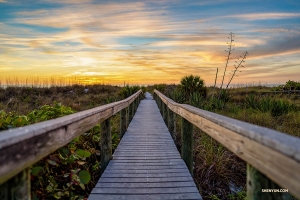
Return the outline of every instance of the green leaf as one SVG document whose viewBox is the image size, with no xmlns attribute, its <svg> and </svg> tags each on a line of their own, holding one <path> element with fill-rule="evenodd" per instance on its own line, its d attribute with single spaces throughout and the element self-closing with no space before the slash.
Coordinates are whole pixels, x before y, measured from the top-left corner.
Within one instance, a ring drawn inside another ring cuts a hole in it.
<svg viewBox="0 0 300 200">
<path fill-rule="evenodd" d="M 81 170 L 78 174 L 78 176 L 80 180 L 81 183 L 84 184 L 88 184 L 90 182 L 91 178 L 91 176 L 89 172 L 85 170 Z"/>
<path fill-rule="evenodd" d="M 77 149 L 76 152 L 76 154 L 82 158 L 85 158 L 90 156 L 92 154 L 89 152 L 81 149 Z"/>
<path fill-rule="evenodd" d="M 42 166 L 37 166 L 33 167 L 31 172 L 33 176 L 38 176 L 36 177 L 43 175 L 44 174 L 44 170 Z"/>
<path fill-rule="evenodd" d="M 73 144 L 74 143 L 78 142 L 80 138 L 80 136 L 77 137 L 72 140 Z"/>
<path fill-rule="evenodd" d="M 9 115 L 6 119 L 6 123 L 8 123 L 8 125 L 11 121 L 12 119 Z"/>
<path fill-rule="evenodd" d="M 58 151 L 62 157 L 66 157 L 65 158 L 69 156 L 70 154 L 70 150 L 67 148 L 63 147 L 59 149 L 58 150 Z"/>
</svg>

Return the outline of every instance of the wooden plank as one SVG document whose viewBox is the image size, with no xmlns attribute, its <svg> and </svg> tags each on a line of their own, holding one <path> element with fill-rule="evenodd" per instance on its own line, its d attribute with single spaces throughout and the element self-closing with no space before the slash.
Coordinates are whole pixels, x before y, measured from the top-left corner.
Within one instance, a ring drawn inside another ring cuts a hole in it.
<svg viewBox="0 0 300 200">
<path fill-rule="evenodd" d="M 138 174 L 134 174 L 134 177 L 137 178 L 160 178 L 177 177 L 190 177 L 188 173 L 185 172 L 181 173 L 177 172 L 179 173 L 152 173 Z M 123 174 L 111 172 L 107 172 L 101 175 L 102 178 L 130 178 L 127 180 L 130 180 L 133 176 L 132 174 L 124 173 Z"/>
<path fill-rule="evenodd" d="M 112 169 L 107 169 L 106 168 L 105 173 L 114 173 L 119 174 L 117 173 L 138 174 L 145 174 L 150 173 L 148 174 L 155 173 L 185 173 L 189 172 L 186 168 L 182 168 L 180 169 L 151 169 L 153 170 L 145 169 L 122 169 L 118 170 Z"/>
<path fill-rule="evenodd" d="M 170 177 L 154 178 L 148 177 L 150 178 L 134 178 L 136 177 L 128 178 L 105 178 L 107 177 L 100 178 L 99 182 L 112 182 L 116 183 L 121 182 L 119 183 L 130 182 L 145 182 L 143 183 L 152 182 L 175 182 L 180 181 L 178 182 L 185 181 L 193 181 L 192 177 L 190 176 L 186 176 L 184 177 Z M 93 194 L 93 191 L 92 192 Z"/>
<path fill-rule="evenodd" d="M 170 155 L 170 158 L 174 157 L 175 155 L 177 159 L 178 157 L 179 153 L 167 153 L 161 152 L 163 153 L 157 152 L 150 152 L 144 151 L 146 152 L 120 152 L 114 153 L 113 157 L 117 158 L 118 157 L 139 157 L 142 153 L 144 157 L 165 157 L 169 158 Z"/>
<path fill-rule="evenodd" d="M 68 144 L 71 140 L 92 128 L 101 122 L 112 116 L 115 113 L 127 107 L 129 101 L 137 97 L 142 91 L 140 90 L 135 94 L 124 100 L 77 113 L 63 117 L 35 124 L 0 132 L 0 184 L 5 182 L 20 172 L 64 145 Z"/>
<path fill-rule="evenodd" d="M 132 188 L 94 188 L 96 189 L 92 192 L 95 194 L 173 194 L 192 193 L 197 193 L 198 191 L 196 187 L 172 187 L 166 188 L 168 187 L 160 188 L 156 188 L 158 187 L 152 188 L 148 187 L 150 188 L 138 188 L 140 189 Z"/>
<path fill-rule="evenodd" d="M 291 193 L 300 199 L 300 139 L 277 131 L 262 127 L 239 121 L 187 105 L 178 104 L 163 95 L 157 91 L 155 91 L 163 100 L 161 101 L 167 102 L 168 107 L 174 112 L 183 117 L 189 121 L 209 135 L 231 151 L 264 174 L 283 188 L 287 188 Z"/>
<path fill-rule="evenodd" d="M 113 165 L 109 166 L 109 169 L 112 170 L 118 170 L 126 168 L 126 169 L 143 170 L 148 170 L 165 169 L 186 169 L 186 165 L 185 164 L 183 165 Z"/>
<path fill-rule="evenodd" d="M 123 160 L 121 161 L 116 162 L 113 164 L 117 165 L 122 166 L 120 165 L 126 166 L 135 164 L 133 165 L 138 166 L 170 166 L 174 165 L 181 166 L 179 165 L 186 166 L 185 163 L 177 162 L 161 162 L 157 161 L 155 162 L 151 160 L 143 160 L 145 161 L 137 160 L 138 161 L 132 160 Z M 111 160 L 110 162 L 112 162 Z"/>
<path fill-rule="evenodd" d="M 193 200 L 191 199 L 199 200 L 203 199 L 199 196 L 199 193 L 183 193 L 181 194 L 153 194 L 135 195 L 131 195 L 133 194 L 127 195 L 116 195 L 110 194 L 112 195 L 106 194 L 101 195 L 97 194 L 92 194 L 89 196 L 89 200 L 97 200 L 101 199 L 110 200 L 122 200 L 126 199 L 135 200 L 140 200 L 144 199 L 151 200 L 155 200 L 178 199 L 188 199 Z"/>
<path fill-rule="evenodd" d="M 175 187 L 195 187 L 195 183 L 192 181 L 184 181 L 180 182 L 173 182 L 155 183 L 150 183 L 144 184 L 146 183 L 112 183 L 98 182 L 96 186 L 97 187 L 110 188 L 108 187 L 120 188 L 118 187 L 129 188 L 154 188 Z"/>
</svg>

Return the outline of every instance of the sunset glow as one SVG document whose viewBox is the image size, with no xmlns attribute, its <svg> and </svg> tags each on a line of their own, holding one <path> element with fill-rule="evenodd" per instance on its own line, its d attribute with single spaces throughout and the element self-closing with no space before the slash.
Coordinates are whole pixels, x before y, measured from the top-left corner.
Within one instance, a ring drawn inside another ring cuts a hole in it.
<svg viewBox="0 0 300 200">
<path fill-rule="evenodd" d="M 225 67 L 228 36 L 230 32 L 235 33 L 235 49 L 229 64 L 229 72 L 233 70 L 234 61 L 245 51 L 250 52 L 244 67 L 234 80 L 232 84 L 255 82 L 279 84 L 291 80 L 300 81 L 300 1 L 296 0 L 277 1 L 245 0 L 188 1 L 180 0 L 143 1 L 127 0 L 116 1 L 82 0 L 40 0 L 36 1 L 6 0 L 0 0 L 0 79 L 3 85 L 6 80 L 23 82 L 33 77 L 43 83 L 52 79 L 81 80 L 83 84 L 101 83 L 122 85 L 123 83 L 132 84 L 178 83 L 183 76 L 192 74 L 197 75 L 204 79 L 207 85 L 213 85 L 217 67 L 219 71 L 219 84 Z M 225 79 L 230 79 L 228 74 Z"/>
</svg>

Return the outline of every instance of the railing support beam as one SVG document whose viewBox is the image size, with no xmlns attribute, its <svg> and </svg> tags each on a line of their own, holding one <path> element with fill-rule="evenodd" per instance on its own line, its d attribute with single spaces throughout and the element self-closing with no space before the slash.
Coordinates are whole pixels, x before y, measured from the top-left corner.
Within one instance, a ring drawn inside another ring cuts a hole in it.
<svg viewBox="0 0 300 200">
<path fill-rule="evenodd" d="M 247 200 L 256 200 L 260 199 L 267 200 L 290 200 L 291 196 L 287 193 L 283 192 L 262 192 L 263 189 L 276 189 L 280 190 L 281 188 L 280 186 L 275 183 L 267 177 L 252 166 L 249 164 L 247 164 Z"/>
<path fill-rule="evenodd" d="M 193 135 L 193 124 L 189 122 L 189 121 L 182 117 L 181 119 L 182 127 L 181 131 L 182 145 L 181 154 L 182 158 L 185 162 L 191 174 L 193 175 Z"/>
<path fill-rule="evenodd" d="M 128 125 L 130 123 L 132 119 L 134 114 L 133 109 L 133 101 L 129 106 L 128 111 L 129 109 Z"/>
<path fill-rule="evenodd" d="M 30 183 L 30 170 L 31 169 L 27 168 L 15 176 L 5 183 L 0 186 L 0 199 L 14 200 L 30 200 L 31 198 L 31 193 L 30 195 L 31 190 Z"/>
<path fill-rule="evenodd" d="M 176 132 L 176 115 L 172 110 L 168 108 L 168 126 L 169 132 L 170 132 L 173 139 L 175 139 L 176 135 L 175 136 Z"/>
<path fill-rule="evenodd" d="M 122 139 L 122 138 L 125 133 L 127 129 L 127 121 L 126 123 L 127 119 L 126 121 L 127 116 L 126 118 L 127 114 L 127 110 L 126 108 L 120 111 L 120 139 Z"/>
<path fill-rule="evenodd" d="M 110 119 L 112 118 L 108 118 L 101 123 L 101 134 L 100 138 L 101 148 L 101 173 L 103 173 L 112 157 L 112 147 L 111 132 L 111 128 Z"/>
<path fill-rule="evenodd" d="M 168 128 L 168 109 L 167 105 L 163 102 L 162 103 L 163 114 L 161 115 L 163 115 L 163 119 L 167 126 Z"/>
</svg>

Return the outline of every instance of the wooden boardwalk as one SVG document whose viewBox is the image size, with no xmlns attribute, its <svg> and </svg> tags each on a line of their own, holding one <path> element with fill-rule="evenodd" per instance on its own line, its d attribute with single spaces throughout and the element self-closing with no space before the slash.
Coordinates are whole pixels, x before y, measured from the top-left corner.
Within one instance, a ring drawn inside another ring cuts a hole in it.
<svg viewBox="0 0 300 200">
<path fill-rule="evenodd" d="M 107 200 L 124 199 L 136 200 L 151 199 L 202 199 L 190 174 L 176 147 L 170 134 L 163 120 L 156 103 L 147 92 L 146 99 L 141 101 L 136 113 L 119 145 L 113 155 L 113 157 L 88 199 L 90 200 L 103 199 Z"/>
</svg>

